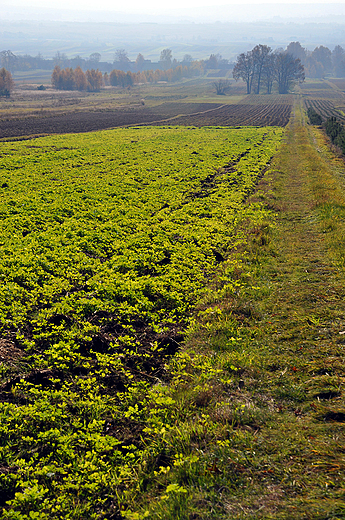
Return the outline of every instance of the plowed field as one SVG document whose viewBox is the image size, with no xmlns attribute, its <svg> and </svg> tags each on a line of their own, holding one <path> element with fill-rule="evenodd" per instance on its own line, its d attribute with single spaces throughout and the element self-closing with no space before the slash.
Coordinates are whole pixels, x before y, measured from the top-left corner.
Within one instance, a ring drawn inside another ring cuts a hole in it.
<svg viewBox="0 0 345 520">
<path fill-rule="evenodd" d="M 261 104 L 251 105 L 247 104 L 231 105 L 225 105 L 214 103 L 165 103 L 156 107 L 136 106 L 100 111 L 86 111 L 70 112 L 65 114 L 37 116 L 13 119 L 4 119 L 0 121 L 0 138 L 9 138 L 34 135 L 87 132 L 116 127 L 135 125 L 164 124 L 203 126 L 215 126 L 219 125 L 226 126 L 285 126 L 289 119 L 291 111 L 291 104 Z"/>
<path fill-rule="evenodd" d="M 305 102 L 306 108 L 312 107 L 315 111 L 321 115 L 324 120 L 330 117 L 334 116 L 340 121 L 345 122 L 345 117 L 340 111 L 335 108 L 334 104 L 330 100 L 316 99 L 306 99 Z"/>
<path fill-rule="evenodd" d="M 338 88 L 342 90 L 345 90 L 345 80 L 342 78 L 338 79 L 332 79 L 331 82 Z"/>
<path fill-rule="evenodd" d="M 209 110 L 205 112 L 183 116 L 174 119 L 174 124 L 200 127 L 205 126 L 285 126 L 289 121 L 291 110 L 291 105 L 271 104 L 253 105 L 240 104 L 236 105 L 224 105 L 215 110 Z M 164 124 L 164 121 L 159 124 Z"/>
</svg>

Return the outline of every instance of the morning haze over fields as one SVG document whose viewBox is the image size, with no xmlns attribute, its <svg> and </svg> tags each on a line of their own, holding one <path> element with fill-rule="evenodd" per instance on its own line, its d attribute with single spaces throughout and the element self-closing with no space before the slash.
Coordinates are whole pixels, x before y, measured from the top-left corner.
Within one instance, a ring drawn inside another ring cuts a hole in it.
<svg viewBox="0 0 345 520">
<path fill-rule="evenodd" d="M 6 0 L 0 12 L 0 519 L 10 520 L 344 520 L 345 461 L 344 456 L 345 392 L 345 7 L 344 3 L 229 3 L 224 0 L 211 7 L 208 0 L 177 0 L 171 5 L 130 0 L 124 5 L 106 0 L 44 1 Z"/>
<path fill-rule="evenodd" d="M 70 58 L 77 54 L 87 58 L 91 52 L 100 52 L 104 61 L 113 61 L 115 49 L 125 47 L 131 59 L 135 59 L 139 51 L 147 58 L 157 61 L 161 47 L 170 46 L 176 59 L 181 59 L 187 52 L 197 59 L 206 58 L 209 54 L 219 52 L 225 58 L 234 59 L 239 52 L 248 50 L 256 43 L 266 43 L 274 48 L 285 47 L 291 41 L 299 41 L 310 50 L 321 44 L 331 47 L 344 42 L 345 9 L 344 4 L 254 4 L 187 7 L 177 9 L 167 5 L 163 10 L 160 4 L 144 10 L 142 4 L 126 13 L 123 9 L 101 10 L 102 3 L 97 11 L 91 8 L 59 9 L 56 5 L 35 7 L 27 3 L 16 7 L 5 3 L 1 10 L 0 29 L 2 49 L 10 49 L 15 53 L 31 54 L 40 53 L 45 57 L 52 57 L 57 51 L 65 52 Z"/>
</svg>

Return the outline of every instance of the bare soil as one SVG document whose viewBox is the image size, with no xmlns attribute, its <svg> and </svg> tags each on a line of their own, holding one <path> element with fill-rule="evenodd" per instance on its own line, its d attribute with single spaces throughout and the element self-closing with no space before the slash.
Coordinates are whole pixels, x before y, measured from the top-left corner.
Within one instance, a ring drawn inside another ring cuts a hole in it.
<svg viewBox="0 0 345 520">
<path fill-rule="evenodd" d="M 269 125 L 276 126 L 285 126 L 288 122 L 291 111 L 291 105 L 268 104 L 262 105 L 225 105 L 214 103 L 164 103 L 156 107 L 151 107 L 136 105 L 114 109 L 78 111 L 66 111 L 66 113 L 54 114 L 45 111 L 40 116 L 36 111 L 35 115 L 12 118 L 8 117 L 0 120 L 0 139 L 51 134 L 88 132 L 118 127 L 134 125 L 164 125 L 168 124 L 192 126 L 237 126 L 242 125 L 265 126 Z"/>
</svg>

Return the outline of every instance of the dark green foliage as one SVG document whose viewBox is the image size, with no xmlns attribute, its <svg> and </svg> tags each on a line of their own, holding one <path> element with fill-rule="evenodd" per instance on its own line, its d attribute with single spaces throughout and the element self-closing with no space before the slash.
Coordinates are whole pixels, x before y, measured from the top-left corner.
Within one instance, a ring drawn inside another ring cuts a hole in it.
<svg viewBox="0 0 345 520">
<path fill-rule="evenodd" d="M 307 113 L 309 120 L 312 125 L 321 125 L 322 123 L 322 119 L 321 115 L 317 112 L 311 107 L 309 107 L 307 111 Z"/>
<path fill-rule="evenodd" d="M 345 153 L 345 130 L 342 124 L 338 122 L 335 117 L 331 117 L 326 121 L 326 125 L 325 127 L 327 135 L 329 136 L 333 144 L 341 149 L 342 153 Z"/>
</svg>

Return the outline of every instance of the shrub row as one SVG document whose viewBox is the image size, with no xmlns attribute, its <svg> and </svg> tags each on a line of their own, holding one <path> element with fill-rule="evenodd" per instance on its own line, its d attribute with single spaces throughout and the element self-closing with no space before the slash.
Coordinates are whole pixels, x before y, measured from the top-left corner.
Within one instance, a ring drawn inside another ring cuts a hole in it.
<svg viewBox="0 0 345 520">
<path fill-rule="evenodd" d="M 345 130 L 342 124 L 337 121 L 336 117 L 330 117 L 326 122 L 325 129 L 327 134 L 330 138 L 333 144 L 341 149 L 342 153 L 345 153 Z"/>
<path fill-rule="evenodd" d="M 323 121 L 322 122 L 322 118 L 320 114 L 313 109 L 315 108 L 310 107 L 307 109 L 307 113 L 310 123 L 313 125 L 321 125 Z"/>
<path fill-rule="evenodd" d="M 327 119 L 325 123 L 325 129 L 326 133 L 330 138 L 332 143 L 340 149 L 345 154 L 345 129 L 343 125 L 339 122 L 335 116 L 332 116 Z M 319 113 L 315 111 L 313 107 L 308 107 L 307 114 L 311 125 L 321 125 L 323 122 L 322 117 Z"/>
</svg>

